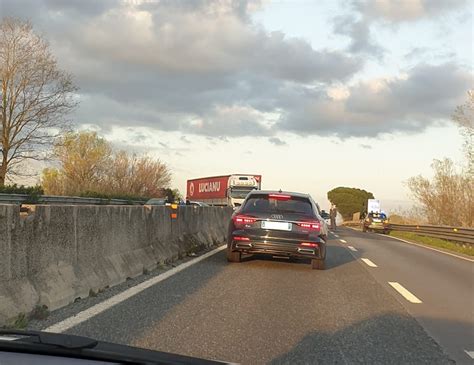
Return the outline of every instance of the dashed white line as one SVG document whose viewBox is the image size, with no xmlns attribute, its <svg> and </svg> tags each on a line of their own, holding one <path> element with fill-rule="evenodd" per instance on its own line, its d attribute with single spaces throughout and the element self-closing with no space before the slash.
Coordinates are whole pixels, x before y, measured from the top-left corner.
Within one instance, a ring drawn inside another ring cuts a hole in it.
<svg viewBox="0 0 474 365">
<path fill-rule="evenodd" d="M 338 240 L 343 243 L 347 243 L 347 241 L 342 239 Z"/>
<path fill-rule="evenodd" d="M 423 302 L 400 284 L 397 282 L 389 282 L 389 284 L 407 300 L 412 303 L 417 304 L 419 304 Z"/>
<path fill-rule="evenodd" d="M 333 235 L 337 238 L 339 238 L 339 235 L 335 234 Z"/>
<path fill-rule="evenodd" d="M 170 277 L 203 260 L 225 249 L 227 245 L 223 245 L 203 255 L 179 265 L 176 267 L 126 290 L 77 314 L 53 325 L 45 329 L 44 331 L 58 333 L 63 332 L 95 316 L 128 299 L 133 296 L 158 283 L 165 280 Z"/>
<path fill-rule="evenodd" d="M 373 268 L 379 267 L 369 259 L 365 258 L 361 258 L 362 261 L 370 267 L 375 267 Z"/>
<path fill-rule="evenodd" d="M 473 360 L 474 358 L 474 351 L 470 351 L 466 350 L 465 351 L 469 357 L 470 356 Z"/>
<path fill-rule="evenodd" d="M 352 246 L 347 246 L 349 250 L 350 249 L 352 251 L 357 252 L 358 250 Z"/>
</svg>

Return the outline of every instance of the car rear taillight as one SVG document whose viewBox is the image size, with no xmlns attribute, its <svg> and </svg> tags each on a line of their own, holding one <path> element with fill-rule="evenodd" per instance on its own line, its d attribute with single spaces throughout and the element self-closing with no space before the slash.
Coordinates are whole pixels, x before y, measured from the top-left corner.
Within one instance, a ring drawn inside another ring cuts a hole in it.
<svg viewBox="0 0 474 365">
<path fill-rule="evenodd" d="M 234 226 L 237 228 L 241 228 L 247 225 L 249 225 L 255 223 L 257 219 L 256 218 L 244 215 L 237 215 L 232 218 L 233 220 Z"/>
<path fill-rule="evenodd" d="M 291 196 L 290 195 L 282 194 L 270 194 L 268 195 L 269 199 L 282 200 L 290 200 L 291 198 Z"/>
<path fill-rule="evenodd" d="M 237 215 L 233 217 L 233 219 L 234 223 L 239 224 L 251 224 L 255 222 L 256 220 L 256 218 L 243 215 Z"/>
<path fill-rule="evenodd" d="M 313 222 L 303 222 L 297 223 L 297 225 L 303 228 L 308 229 L 316 230 L 320 230 L 320 222 L 316 222 L 317 221 Z"/>
<path fill-rule="evenodd" d="M 316 243 L 302 242 L 300 245 L 300 246 L 305 247 L 316 248 L 320 246 Z"/>
<path fill-rule="evenodd" d="M 247 237 L 237 236 L 233 236 L 233 240 L 236 241 L 249 241 L 251 240 Z"/>
</svg>

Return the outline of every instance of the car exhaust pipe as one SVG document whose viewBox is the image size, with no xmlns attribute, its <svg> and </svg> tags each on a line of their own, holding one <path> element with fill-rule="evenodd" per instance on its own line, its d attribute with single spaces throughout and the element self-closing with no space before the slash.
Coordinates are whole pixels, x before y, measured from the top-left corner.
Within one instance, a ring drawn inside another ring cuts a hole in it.
<svg viewBox="0 0 474 365">
<path fill-rule="evenodd" d="M 298 248 L 298 252 L 300 253 L 307 254 L 315 255 L 315 251 L 311 249 L 302 248 Z"/>
<path fill-rule="evenodd" d="M 246 243 L 238 242 L 240 243 L 236 243 L 235 247 L 238 248 L 251 248 L 252 246 L 252 244 L 250 243 Z"/>
</svg>

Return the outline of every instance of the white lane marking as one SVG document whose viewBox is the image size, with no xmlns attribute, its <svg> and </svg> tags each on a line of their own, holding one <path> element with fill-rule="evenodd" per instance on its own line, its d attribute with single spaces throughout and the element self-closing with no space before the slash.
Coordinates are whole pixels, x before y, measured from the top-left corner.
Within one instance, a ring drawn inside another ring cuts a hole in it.
<svg viewBox="0 0 474 365">
<path fill-rule="evenodd" d="M 339 238 L 339 235 L 335 234 L 333 235 L 337 238 Z"/>
<path fill-rule="evenodd" d="M 469 355 L 473 360 L 474 358 L 474 351 L 463 350 L 467 353 L 468 357 Z"/>
<path fill-rule="evenodd" d="M 18 339 L 18 337 L 12 336 L 13 337 L 0 336 L 0 341 L 13 341 Z"/>
<path fill-rule="evenodd" d="M 352 246 L 346 246 L 352 251 L 357 252 L 358 250 Z"/>
<path fill-rule="evenodd" d="M 404 242 L 408 244 L 414 245 L 420 247 L 431 250 L 441 253 L 451 256 L 461 259 L 471 262 L 474 262 L 474 259 L 472 259 L 454 254 L 449 252 L 444 251 L 434 248 L 420 244 L 408 241 L 397 237 L 391 236 L 385 236 L 387 235 L 383 236 L 386 237 L 390 238 Z"/>
<path fill-rule="evenodd" d="M 373 268 L 379 267 L 369 259 L 365 258 L 361 258 L 362 261 L 370 267 L 375 267 Z"/>
<path fill-rule="evenodd" d="M 347 241 L 342 239 L 338 240 L 343 243 L 347 243 Z"/>
<path fill-rule="evenodd" d="M 334 232 L 332 231 L 329 232 L 332 234 L 334 234 Z"/>
<path fill-rule="evenodd" d="M 389 282 L 389 284 L 407 300 L 412 303 L 417 304 L 419 304 L 423 302 L 419 299 L 409 291 L 400 284 L 397 282 Z"/>
<path fill-rule="evenodd" d="M 203 255 L 184 263 L 157 276 L 128 289 L 75 315 L 53 325 L 45 329 L 44 331 L 58 333 L 63 332 L 97 315 L 126 300 L 152 286 L 167 279 L 172 276 L 205 259 L 225 249 L 227 245 L 223 245 Z"/>
</svg>

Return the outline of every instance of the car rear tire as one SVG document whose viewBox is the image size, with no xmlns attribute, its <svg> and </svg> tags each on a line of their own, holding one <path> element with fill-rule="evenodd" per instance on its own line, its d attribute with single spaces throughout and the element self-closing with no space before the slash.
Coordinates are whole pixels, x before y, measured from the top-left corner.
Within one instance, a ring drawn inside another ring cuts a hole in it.
<svg viewBox="0 0 474 365">
<path fill-rule="evenodd" d="M 324 270 L 325 268 L 325 260 L 316 259 L 312 259 L 311 262 L 312 269 L 320 270 Z"/>
<path fill-rule="evenodd" d="M 241 252 L 239 252 L 227 251 L 227 260 L 228 262 L 232 262 L 236 263 L 241 262 Z"/>
</svg>

